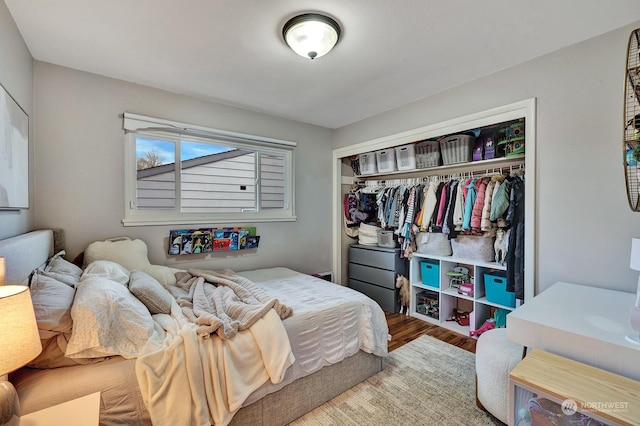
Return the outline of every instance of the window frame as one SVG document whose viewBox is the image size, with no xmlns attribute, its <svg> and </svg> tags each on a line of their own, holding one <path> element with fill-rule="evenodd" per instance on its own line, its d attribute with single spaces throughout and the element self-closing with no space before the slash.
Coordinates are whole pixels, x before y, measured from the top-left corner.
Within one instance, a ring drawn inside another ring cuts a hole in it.
<svg viewBox="0 0 640 426">
<path fill-rule="evenodd" d="M 231 224 L 293 221 L 297 220 L 295 213 L 294 187 L 294 148 L 298 145 L 294 142 L 274 139 L 193 125 L 128 113 L 123 113 L 123 120 L 125 153 L 124 164 L 124 217 L 122 221 L 123 226 L 179 225 L 212 224 Z M 180 141 L 208 143 L 256 151 L 256 194 L 255 199 L 257 211 L 247 212 L 213 213 L 193 212 L 180 212 L 181 193 L 180 172 Z M 136 137 L 143 137 L 177 143 L 175 207 L 166 209 L 137 209 L 137 172 Z M 284 209 L 260 210 L 260 175 L 259 170 L 260 154 L 273 154 L 283 156 L 285 169 Z"/>
</svg>

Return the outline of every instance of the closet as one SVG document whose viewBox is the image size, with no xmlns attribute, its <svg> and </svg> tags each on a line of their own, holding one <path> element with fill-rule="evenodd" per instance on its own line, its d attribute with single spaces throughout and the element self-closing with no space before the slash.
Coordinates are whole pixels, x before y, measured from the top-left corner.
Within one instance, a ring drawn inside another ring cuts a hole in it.
<svg viewBox="0 0 640 426">
<path fill-rule="evenodd" d="M 347 236 L 344 231 L 344 195 L 354 184 L 381 188 L 396 185 L 404 185 L 408 188 L 418 186 L 423 189 L 433 182 L 462 182 L 481 179 L 487 181 L 494 175 L 526 175 L 526 185 L 524 189 L 524 258 L 522 301 L 534 296 L 535 290 L 535 250 L 534 245 L 535 227 L 535 98 L 478 113 L 334 150 L 334 249 L 333 271 L 337 282 L 347 285 L 349 245 L 357 241 Z M 466 334 L 480 328 L 496 307 L 505 310 L 514 309 L 510 300 L 488 301 L 485 283 L 491 280 L 504 284 L 507 266 L 496 262 L 449 255 L 417 253 L 410 253 L 409 279 L 411 287 L 410 315 Z M 439 137 L 489 127 L 502 123 L 523 119 L 527 150 L 523 154 L 438 166 L 389 171 L 362 174 L 352 167 L 351 160 L 379 150 L 385 151 L 393 148 Z M 472 288 L 460 293 L 454 279 L 460 267 L 464 267 L 471 277 Z M 462 326 L 455 321 L 449 321 L 456 310 L 470 312 L 470 318 L 461 320 Z M 399 241 L 401 251 L 408 247 L 401 235 Z"/>
</svg>

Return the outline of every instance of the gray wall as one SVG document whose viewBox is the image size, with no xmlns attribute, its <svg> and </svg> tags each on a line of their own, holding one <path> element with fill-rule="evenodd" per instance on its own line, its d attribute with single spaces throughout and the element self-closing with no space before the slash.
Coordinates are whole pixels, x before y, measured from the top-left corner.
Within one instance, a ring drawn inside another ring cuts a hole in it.
<svg viewBox="0 0 640 426">
<path fill-rule="evenodd" d="M 31 208 L 17 213 L 0 212 L 0 237 L 16 235 L 37 227 L 58 227 L 66 230 L 67 246 L 71 256 L 78 254 L 90 241 L 122 235 L 142 238 L 149 244 L 151 261 L 186 266 L 192 264 L 243 269 L 280 264 L 309 272 L 330 269 L 330 130 L 324 129 L 42 63 L 35 65 L 3 2 L 0 2 L 0 81 L 31 115 Z M 630 30 L 640 26 L 640 22 L 442 93 L 334 131 L 333 141 L 336 148 L 426 125 L 532 97 L 537 97 L 537 182 L 536 207 L 537 286 L 540 291 L 559 280 L 633 291 L 638 273 L 629 269 L 630 238 L 640 236 L 640 214 L 631 212 L 627 205 L 622 163 L 622 87 L 624 79 L 625 49 Z M 299 142 L 296 154 L 296 190 L 298 221 L 293 223 L 256 224 L 263 238 L 260 250 L 240 257 L 226 256 L 209 261 L 193 257 L 178 261 L 165 255 L 167 227 L 123 227 L 120 222 L 123 214 L 123 140 L 119 115 L 125 111 Z"/>
<path fill-rule="evenodd" d="M 4 2 L 0 2 L 0 83 L 7 90 L 30 117 L 30 144 L 29 148 L 30 166 L 30 208 L 17 211 L 0 211 L 0 239 L 20 234 L 32 230 L 34 226 L 35 215 L 33 175 L 33 163 L 35 142 L 33 136 L 33 125 L 34 121 L 33 108 L 33 59 L 22 38 Z"/>
<path fill-rule="evenodd" d="M 35 68 L 35 104 L 38 115 L 34 132 L 39 143 L 35 166 L 36 174 L 37 228 L 53 227 L 64 229 L 68 256 L 73 258 L 92 241 L 125 235 L 144 240 L 149 248 L 151 262 L 178 267 L 230 268 L 240 270 L 281 265 L 309 273 L 324 271 L 331 269 L 330 199 L 331 189 L 331 132 L 327 129 L 210 102 L 36 61 Z M 296 222 L 256 223 L 258 233 L 261 237 L 259 249 L 246 252 L 172 257 L 166 255 L 169 230 L 187 228 L 192 226 L 164 226 L 122 227 L 124 195 L 124 136 L 120 116 L 124 111 L 221 129 L 299 142 L 294 152 L 295 172 Z"/>
<path fill-rule="evenodd" d="M 536 242 L 537 252 L 537 290 L 541 291 L 558 281 L 563 281 L 635 292 L 638 273 L 629 269 L 629 257 L 632 237 L 640 237 L 640 213 L 631 212 L 627 202 L 622 157 L 623 89 L 627 42 L 630 32 L 640 24 L 629 26 L 419 101 L 342 128 L 334 132 L 334 149 L 488 109 L 533 97 L 537 98 Z"/>
</svg>

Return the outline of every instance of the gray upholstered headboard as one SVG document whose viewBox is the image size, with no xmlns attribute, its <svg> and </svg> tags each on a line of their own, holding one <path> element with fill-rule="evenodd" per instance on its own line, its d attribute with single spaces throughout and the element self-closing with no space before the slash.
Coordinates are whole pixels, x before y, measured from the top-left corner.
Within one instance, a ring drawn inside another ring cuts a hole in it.
<svg viewBox="0 0 640 426">
<path fill-rule="evenodd" d="M 27 284 L 31 273 L 34 269 L 46 262 L 48 258 L 54 254 L 54 238 L 52 230 L 38 230 L 2 240 L 0 240 L 0 257 L 5 257 L 5 265 L 6 271 L 5 280 L 7 284 Z"/>
</svg>

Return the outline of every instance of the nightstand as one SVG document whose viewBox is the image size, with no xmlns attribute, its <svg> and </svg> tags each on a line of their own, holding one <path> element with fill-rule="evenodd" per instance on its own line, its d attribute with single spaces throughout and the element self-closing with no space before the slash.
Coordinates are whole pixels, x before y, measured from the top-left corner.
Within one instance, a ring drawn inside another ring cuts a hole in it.
<svg viewBox="0 0 640 426">
<path fill-rule="evenodd" d="M 100 391 L 92 394 L 72 400 L 41 410 L 22 416 L 20 422 L 20 426 L 86 426 L 99 424 L 100 402 Z"/>
</svg>

